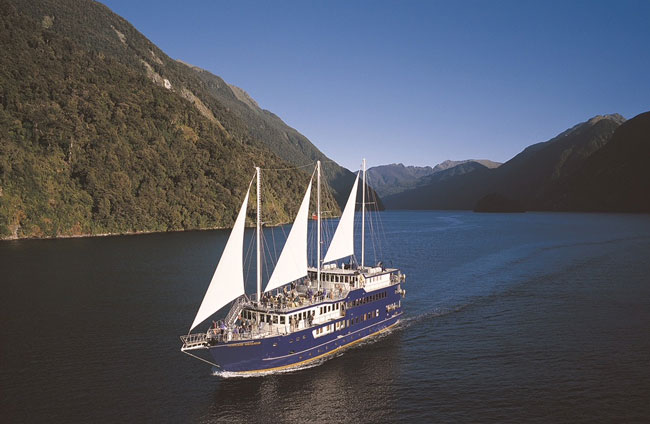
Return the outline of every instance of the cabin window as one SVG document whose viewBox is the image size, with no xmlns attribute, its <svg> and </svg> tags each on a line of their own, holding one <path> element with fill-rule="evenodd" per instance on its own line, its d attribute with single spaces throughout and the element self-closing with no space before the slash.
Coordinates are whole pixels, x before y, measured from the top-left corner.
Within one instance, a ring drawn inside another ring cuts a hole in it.
<svg viewBox="0 0 650 424">
<path fill-rule="evenodd" d="M 285 318 L 284 316 L 280 316 L 280 324 L 285 324 Z"/>
<path fill-rule="evenodd" d="M 274 324 L 278 324 L 278 317 L 277 315 L 273 315 L 273 322 Z"/>
</svg>

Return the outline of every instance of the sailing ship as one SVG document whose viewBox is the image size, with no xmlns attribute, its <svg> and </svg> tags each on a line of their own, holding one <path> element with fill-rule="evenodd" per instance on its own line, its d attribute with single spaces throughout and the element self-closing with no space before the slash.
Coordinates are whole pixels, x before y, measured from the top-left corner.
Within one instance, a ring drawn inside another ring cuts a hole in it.
<svg viewBox="0 0 650 424">
<path fill-rule="evenodd" d="M 357 175 L 336 230 L 323 259 L 321 252 L 321 165 L 318 161 L 284 246 L 264 290 L 262 290 L 261 233 L 261 169 L 256 167 L 257 192 L 256 253 L 257 292 L 249 295 L 245 294 L 243 256 L 245 221 L 252 179 L 231 233 L 206 293 L 187 335 L 181 336 L 182 352 L 208 363 L 221 370 L 238 374 L 263 372 L 296 368 L 324 358 L 396 325 L 402 315 L 401 300 L 406 294 L 402 286 L 407 277 L 398 269 L 384 267 L 381 262 L 374 266 L 365 266 L 365 213 L 366 205 L 365 158 L 361 170 Z M 307 257 L 309 208 L 314 173 L 317 178 L 316 224 L 317 230 L 317 260 L 315 266 L 309 266 Z M 354 255 L 354 225 L 359 174 L 362 174 L 361 230 L 361 260 L 358 264 Z M 224 320 L 212 323 L 205 332 L 191 332 L 228 304 L 232 305 Z"/>
</svg>

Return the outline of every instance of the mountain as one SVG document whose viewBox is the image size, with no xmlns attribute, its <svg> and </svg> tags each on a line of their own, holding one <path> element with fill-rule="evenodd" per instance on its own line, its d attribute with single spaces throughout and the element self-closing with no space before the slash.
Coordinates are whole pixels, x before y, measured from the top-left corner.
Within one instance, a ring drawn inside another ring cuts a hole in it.
<svg viewBox="0 0 650 424">
<path fill-rule="evenodd" d="M 287 222 L 294 215 L 311 171 L 300 167 L 321 158 L 333 189 L 325 191 L 325 209 L 339 210 L 330 193 L 342 199 L 351 186 L 355 175 L 329 160 L 305 138 L 274 115 L 262 109 L 242 90 L 228 85 L 216 76 L 171 59 L 127 22 L 100 3 L 87 0 L 0 0 L 0 41 L 0 182 L 0 238 L 43 237 L 223 227 L 232 225 L 255 165 L 283 171 L 264 171 L 265 221 L 269 223 Z"/>
<path fill-rule="evenodd" d="M 305 137 L 296 130 L 290 127 L 277 116 L 271 112 L 260 107 L 243 89 L 227 83 L 217 76 L 205 70 L 181 61 L 177 61 L 192 71 L 200 79 L 207 94 L 215 99 L 224 106 L 234 115 L 246 123 L 246 136 L 264 142 L 271 151 L 281 158 L 299 167 L 321 159 L 323 175 L 327 180 L 338 203 L 342 208 L 346 200 L 355 178 L 355 174 L 337 164 L 326 156 Z"/>
<path fill-rule="evenodd" d="M 480 160 L 468 159 L 470 160 L 455 161 L 447 160 L 432 167 L 405 166 L 401 163 L 397 164 L 383 165 L 369 168 L 367 172 L 368 178 L 372 186 L 382 198 L 388 196 L 396 194 L 416 187 L 428 184 L 431 182 L 432 175 L 454 168 L 454 174 L 458 174 L 474 170 L 474 164 L 477 163 L 483 167 L 492 168 L 500 166 L 500 163 L 487 160 Z M 447 177 L 451 174 L 445 174 Z"/>
<path fill-rule="evenodd" d="M 517 200 L 510 199 L 498 193 L 491 193 L 478 200 L 474 208 L 474 212 L 497 212 L 502 213 L 506 212 L 510 213 L 521 212 L 526 212 Z"/>
<path fill-rule="evenodd" d="M 650 112 L 645 112 L 625 122 L 617 128 L 608 143 L 589 157 L 577 171 L 559 180 L 548 189 L 540 203 L 543 209 L 552 210 L 625 212 L 650 212 L 650 169 L 647 162 L 650 157 Z"/>
<path fill-rule="evenodd" d="M 429 175 L 434 172 L 432 167 L 427 167 L 405 166 L 400 163 L 372 167 L 367 170 L 367 178 L 371 183 L 379 196 L 384 197 L 388 195 L 394 194 L 416 186 L 419 178 Z"/>
<path fill-rule="evenodd" d="M 384 201 L 387 208 L 404 209 L 473 209 L 479 199 L 491 193 L 497 193 L 507 198 L 518 201 L 526 210 L 543 208 L 544 199 L 549 186 L 579 169 L 592 154 L 602 148 L 611 138 L 615 130 L 626 120 L 618 114 L 597 116 L 585 122 L 576 125 L 550 140 L 530 146 L 498 168 L 490 169 L 486 167 L 457 175 L 443 180 L 435 179 L 423 185 L 407 191 L 386 197 Z"/>
<path fill-rule="evenodd" d="M 489 160 L 483 159 L 467 159 L 469 160 L 454 161 L 450 160 L 446 160 L 436 165 L 433 169 L 433 173 L 439 172 L 448 169 L 453 168 L 466 163 L 475 162 L 480 164 L 488 168 L 495 168 L 500 167 L 501 163 Z"/>
</svg>

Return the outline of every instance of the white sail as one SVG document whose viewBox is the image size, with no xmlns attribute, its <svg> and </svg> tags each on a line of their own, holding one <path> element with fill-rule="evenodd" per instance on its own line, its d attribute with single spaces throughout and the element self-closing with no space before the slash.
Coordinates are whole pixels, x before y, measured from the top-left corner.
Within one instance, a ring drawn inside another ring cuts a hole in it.
<svg viewBox="0 0 650 424">
<path fill-rule="evenodd" d="M 245 293 L 243 267 L 243 250 L 246 212 L 250 189 L 247 192 L 231 233 L 228 240 L 207 291 L 191 327 L 190 331 L 210 316 L 219 310 L 234 299 Z"/>
<path fill-rule="evenodd" d="M 308 213 L 312 181 L 311 178 L 306 192 L 300 207 L 275 268 L 264 291 L 267 292 L 291 282 L 307 275 L 307 245 L 308 223 Z"/>
<path fill-rule="evenodd" d="M 354 216 L 355 212 L 357 191 L 359 175 L 357 175 L 349 197 L 336 230 L 324 259 L 324 262 L 331 262 L 344 257 L 354 255 Z"/>
</svg>

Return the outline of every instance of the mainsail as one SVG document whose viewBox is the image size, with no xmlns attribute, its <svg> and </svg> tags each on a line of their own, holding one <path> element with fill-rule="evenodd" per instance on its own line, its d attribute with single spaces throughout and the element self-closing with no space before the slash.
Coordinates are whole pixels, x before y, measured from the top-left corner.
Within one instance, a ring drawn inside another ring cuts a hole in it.
<svg viewBox="0 0 650 424">
<path fill-rule="evenodd" d="M 244 285 L 243 262 L 243 246 L 247 204 L 249 199 L 250 187 L 249 187 L 233 228 L 204 298 L 199 309 L 192 325 L 190 331 L 214 313 L 231 301 L 241 295 L 245 293 Z"/>
<path fill-rule="evenodd" d="M 296 217 L 274 270 L 264 291 L 267 292 L 291 282 L 307 275 L 307 246 L 308 224 L 308 213 L 311 190 L 312 180 L 311 178 L 308 187 Z"/>
<path fill-rule="evenodd" d="M 357 191 L 359 175 L 357 174 L 353 187 L 343 212 L 336 230 L 324 259 L 324 262 L 331 262 L 344 257 L 354 255 L 354 218 L 356 203 Z"/>
</svg>

